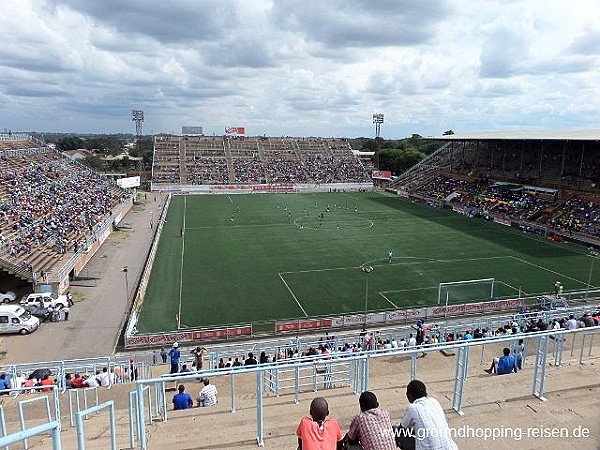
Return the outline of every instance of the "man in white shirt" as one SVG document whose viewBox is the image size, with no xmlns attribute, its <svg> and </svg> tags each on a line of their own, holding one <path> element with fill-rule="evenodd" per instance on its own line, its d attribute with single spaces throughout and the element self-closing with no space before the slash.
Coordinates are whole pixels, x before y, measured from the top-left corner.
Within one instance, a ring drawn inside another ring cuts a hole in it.
<svg viewBox="0 0 600 450">
<path fill-rule="evenodd" d="M 199 398 L 197 400 L 198 406 L 203 407 L 212 406 L 217 403 L 217 394 L 218 394 L 216 386 L 211 384 L 210 383 L 208 377 L 203 379 L 204 386 L 201 390 L 199 394 Z"/>
<path fill-rule="evenodd" d="M 575 319 L 573 314 L 571 314 L 570 316 L 569 314 L 569 319 L 566 324 L 568 329 L 571 330 L 577 329 L 578 327 L 578 321 Z"/>
<path fill-rule="evenodd" d="M 415 347 L 417 344 L 416 336 L 415 338 L 412 333 L 411 333 L 409 337 L 408 343 L 408 347 Z"/>
<path fill-rule="evenodd" d="M 458 450 L 456 443 L 452 440 L 443 409 L 439 403 L 435 398 L 427 396 L 426 386 L 420 380 L 413 380 L 407 386 L 406 395 L 410 403 L 400 424 L 402 428 L 409 429 L 413 431 L 415 438 L 415 450 Z"/>
</svg>

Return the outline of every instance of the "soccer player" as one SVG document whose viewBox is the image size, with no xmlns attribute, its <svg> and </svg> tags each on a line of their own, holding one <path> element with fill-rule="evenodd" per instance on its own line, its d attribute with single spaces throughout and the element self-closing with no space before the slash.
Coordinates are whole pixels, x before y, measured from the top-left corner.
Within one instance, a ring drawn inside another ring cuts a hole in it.
<svg viewBox="0 0 600 450">
<path fill-rule="evenodd" d="M 388 261 L 391 265 L 394 255 L 394 253 L 392 249 L 390 249 L 388 253 Z"/>
</svg>

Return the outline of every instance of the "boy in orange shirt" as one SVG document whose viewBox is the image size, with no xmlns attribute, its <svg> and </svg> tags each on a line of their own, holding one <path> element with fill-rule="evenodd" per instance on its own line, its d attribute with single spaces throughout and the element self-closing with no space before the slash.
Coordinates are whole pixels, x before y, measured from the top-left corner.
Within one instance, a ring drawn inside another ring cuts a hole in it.
<svg viewBox="0 0 600 450">
<path fill-rule="evenodd" d="M 324 398 L 318 397 L 312 400 L 309 411 L 310 415 L 302 418 L 296 430 L 296 434 L 298 438 L 298 450 L 341 450 L 343 447 L 343 438 L 342 431 L 336 419 L 332 418 L 326 418 L 329 414 L 327 401 Z"/>
</svg>

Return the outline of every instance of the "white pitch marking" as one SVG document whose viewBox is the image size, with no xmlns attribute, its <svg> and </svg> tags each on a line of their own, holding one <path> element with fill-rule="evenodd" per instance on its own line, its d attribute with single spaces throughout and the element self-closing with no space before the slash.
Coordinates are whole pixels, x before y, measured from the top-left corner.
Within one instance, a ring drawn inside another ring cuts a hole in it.
<svg viewBox="0 0 600 450">
<path fill-rule="evenodd" d="M 308 315 L 304 308 L 303 308 L 301 304 L 289 286 L 285 280 L 282 275 L 282 273 L 278 273 L 278 275 L 292 296 L 306 317 L 308 317 Z"/>
</svg>

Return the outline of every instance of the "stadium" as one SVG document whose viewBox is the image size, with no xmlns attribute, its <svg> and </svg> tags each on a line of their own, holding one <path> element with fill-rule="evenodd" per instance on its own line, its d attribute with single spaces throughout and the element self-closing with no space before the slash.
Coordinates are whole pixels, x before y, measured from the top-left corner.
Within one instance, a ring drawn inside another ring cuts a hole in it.
<svg viewBox="0 0 600 450">
<path fill-rule="evenodd" d="M 110 265 L 124 276 L 125 289 L 108 286 L 126 314 L 115 313 L 118 329 L 111 354 L 95 355 L 91 347 L 78 359 L 10 364 L 3 371 L 14 380 L 37 369 L 48 369 L 57 380 L 50 394 L 25 395 L 32 390 L 16 386 L 3 405 L 2 428 L 12 430 L 30 403 L 45 402 L 46 408 L 27 409 L 27 427 L 3 434 L 1 445 L 27 438 L 41 448 L 51 446 L 43 433 L 52 433 L 52 448 L 100 448 L 164 448 L 180 427 L 192 426 L 199 413 L 170 411 L 171 391 L 179 384 L 193 385 L 199 376 L 208 377 L 219 387 L 218 416 L 201 414 L 210 427 L 238 427 L 239 434 L 207 434 L 199 444 L 197 436 L 181 433 L 175 448 L 294 447 L 288 430 L 308 406 L 300 401 L 322 391 L 346 422 L 353 415 L 357 393 L 374 388 L 393 417 L 401 417 L 401 387 L 419 374 L 457 415 L 448 417 L 453 427 L 485 425 L 485 413 L 492 405 L 523 416 L 523 409 L 535 412 L 531 426 L 550 427 L 584 425 L 597 440 L 597 335 L 598 331 L 600 216 L 599 196 L 600 132 L 449 135 L 428 139 L 439 143 L 438 149 L 396 178 L 373 170 L 372 160 L 354 149 L 346 138 L 158 135 L 153 138 L 153 161 L 149 192 L 135 192 L 136 180 L 123 179 L 116 183 L 27 134 L 0 135 L 2 158 L 2 265 L 4 284 L 60 294 L 101 287 L 108 275 L 90 276 L 95 268 Z M 515 345 L 515 333 L 526 341 L 525 368 L 490 389 L 490 381 L 477 375 L 502 348 Z M 197 345 L 209 347 L 202 371 L 169 375 L 157 352 L 176 343 L 185 349 L 182 363 L 192 364 L 188 352 Z M 115 375 L 107 386 L 67 389 L 66 374 L 102 372 L 103 367 Z M 133 254 L 139 259 L 139 277 L 122 255 L 130 253 L 128 229 L 147 235 L 147 246 Z M 17 347 L 30 338 L 38 348 L 59 324 L 49 323 L 30 335 L 4 338 Z M 429 340 L 414 348 L 396 345 L 415 334 L 417 321 L 428 324 Z M 245 357 L 252 352 L 268 358 L 255 366 L 228 367 L 224 362 Z M 89 310 L 85 301 L 72 306 L 97 320 L 113 321 L 110 310 Z M 564 325 L 571 313 L 585 324 L 572 329 Z M 555 408 L 564 394 L 576 412 Z M 474 441 L 456 439 L 462 448 L 472 448 Z M 471 341 L 460 340 L 467 332 L 478 335 Z M 328 349 L 322 356 L 311 352 L 316 348 Z"/>
</svg>

